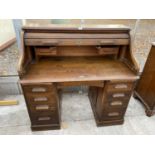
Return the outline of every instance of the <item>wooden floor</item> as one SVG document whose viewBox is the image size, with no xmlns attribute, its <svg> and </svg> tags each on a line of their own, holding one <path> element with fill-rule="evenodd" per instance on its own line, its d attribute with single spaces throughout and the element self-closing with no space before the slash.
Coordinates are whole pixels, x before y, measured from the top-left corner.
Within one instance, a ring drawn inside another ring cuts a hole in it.
<svg viewBox="0 0 155 155">
<path fill-rule="evenodd" d="M 31 65 L 25 76 L 22 78 L 21 83 L 42 82 L 62 82 L 67 81 L 65 82 L 78 81 L 86 81 L 107 80 L 120 79 L 129 80 L 135 79 L 137 78 L 129 69 L 126 65 L 121 62 L 117 60 L 111 60 L 110 58 L 100 57 L 87 57 L 83 58 L 79 57 L 73 58 L 69 57 L 71 58 L 62 58 L 52 59 L 54 58 L 48 59 L 41 59 L 40 61 L 35 63 Z"/>
</svg>

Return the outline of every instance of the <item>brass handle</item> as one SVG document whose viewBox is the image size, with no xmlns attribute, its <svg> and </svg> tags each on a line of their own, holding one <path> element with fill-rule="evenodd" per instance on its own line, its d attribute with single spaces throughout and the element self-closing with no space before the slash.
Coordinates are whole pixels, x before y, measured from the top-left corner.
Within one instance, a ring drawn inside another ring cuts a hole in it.
<svg viewBox="0 0 155 155">
<path fill-rule="evenodd" d="M 129 87 L 125 84 L 119 84 L 115 85 L 116 90 L 117 89 L 125 88 Z"/>
<path fill-rule="evenodd" d="M 120 105 L 121 106 L 123 104 L 122 101 L 114 101 L 110 103 L 111 106 L 115 106 Z"/>
<path fill-rule="evenodd" d="M 38 120 L 41 121 L 47 121 L 51 119 L 51 117 L 39 117 Z"/>
<path fill-rule="evenodd" d="M 109 115 L 107 116 L 119 116 L 119 113 L 117 112 L 112 112 L 107 114 Z"/>
<path fill-rule="evenodd" d="M 126 95 L 123 93 L 115 93 L 117 94 L 113 94 L 114 99 L 115 98 L 120 97 L 124 97 Z"/>
<path fill-rule="evenodd" d="M 43 101 L 47 101 L 49 99 L 46 97 L 38 97 L 34 98 L 34 101 L 37 102 Z"/>
<path fill-rule="evenodd" d="M 34 108 L 37 110 L 48 110 L 55 111 L 56 108 L 55 107 L 51 107 L 48 105 L 38 105 Z"/>
<path fill-rule="evenodd" d="M 32 88 L 32 92 L 46 92 L 46 88 L 40 87 L 35 87 L 37 88 Z"/>
<path fill-rule="evenodd" d="M 37 105 L 36 108 L 36 110 L 48 110 L 49 108 L 49 106 L 47 105 Z"/>
</svg>

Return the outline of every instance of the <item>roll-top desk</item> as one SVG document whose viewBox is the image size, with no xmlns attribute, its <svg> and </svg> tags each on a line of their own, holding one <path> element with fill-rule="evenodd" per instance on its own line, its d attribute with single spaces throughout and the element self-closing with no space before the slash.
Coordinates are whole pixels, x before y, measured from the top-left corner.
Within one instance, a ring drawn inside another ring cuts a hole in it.
<svg viewBox="0 0 155 155">
<path fill-rule="evenodd" d="M 136 81 L 138 78 L 138 73 L 139 69 L 131 50 L 130 29 L 124 26 L 116 25 L 102 26 L 104 25 L 92 26 L 75 26 L 51 25 L 53 26 L 39 27 L 40 26 L 33 27 L 27 26 L 22 28 L 22 53 L 18 70 L 20 77 L 20 81 L 25 98 L 28 111 L 30 117 L 32 130 L 60 129 L 61 125 L 61 89 L 65 87 L 83 85 L 89 86 L 89 90 L 88 94 L 96 122 L 97 126 L 122 124 L 124 120 L 124 116 Z"/>
</svg>

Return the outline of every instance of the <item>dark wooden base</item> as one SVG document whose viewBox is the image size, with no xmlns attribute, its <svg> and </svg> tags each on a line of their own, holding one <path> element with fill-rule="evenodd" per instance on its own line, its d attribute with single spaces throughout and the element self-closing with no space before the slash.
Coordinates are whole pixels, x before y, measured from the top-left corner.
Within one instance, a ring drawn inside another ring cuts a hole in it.
<svg viewBox="0 0 155 155">
<path fill-rule="evenodd" d="M 120 125 L 124 123 L 124 119 L 118 120 L 101 120 L 97 114 L 95 108 L 95 107 L 90 97 L 89 98 L 93 112 L 96 123 L 96 124 L 98 127 L 107 126 L 116 125 Z"/>
<path fill-rule="evenodd" d="M 140 95 L 135 91 L 134 90 L 133 96 L 134 98 L 140 101 L 143 105 L 145 109 L 146 116 L 150 117 L 155 114 L 155 110 L 151 110 L 148 106 Z"/>
<path fill-rule="evenodd" d="M 110 121 L 104 120 L 105 121 L 101 120 L 103 121 L 97 120 L 96 119 L 96 123 L 98 127 L 106 126 L 117 125 L 122 125 L 124 123 L 124 119 L 120 119 L 122 120 L 114 120 Z"/>
<path fill-rule="evenodd" d="M 31 130 L 33 131 L 37 131 L 50 130 L 54 130 L 61 129 L 61 126 L 59 125 L 31 125 Z"/>
</svg>

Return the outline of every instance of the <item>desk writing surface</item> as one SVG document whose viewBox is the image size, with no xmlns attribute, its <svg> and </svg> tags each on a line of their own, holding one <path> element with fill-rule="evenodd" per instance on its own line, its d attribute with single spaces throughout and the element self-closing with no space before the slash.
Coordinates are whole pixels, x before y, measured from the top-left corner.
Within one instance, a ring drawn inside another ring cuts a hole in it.
<svg viewBox="0 0 155 155">
<path fill-rule="evenodd" d="M 133 80 L 137 79 L 137 75 L 136 77 L 133 72 L 125 65 L 120 61 L 116 60 L 113 60 L 109 58 L 101 57 L 77 57 L 75 58 L 69 57 L 65 58 L 44 58 L 39 61 L 34 63 L 29 66 L 29 70 L 26 73 L 21 80 L 21 83 L 25 83 L 50 82 L 63 82 L 82 81 L 86 81 L 107 80 L 122 80 L 120 79 L 127 80 Z"/>
</svg>

